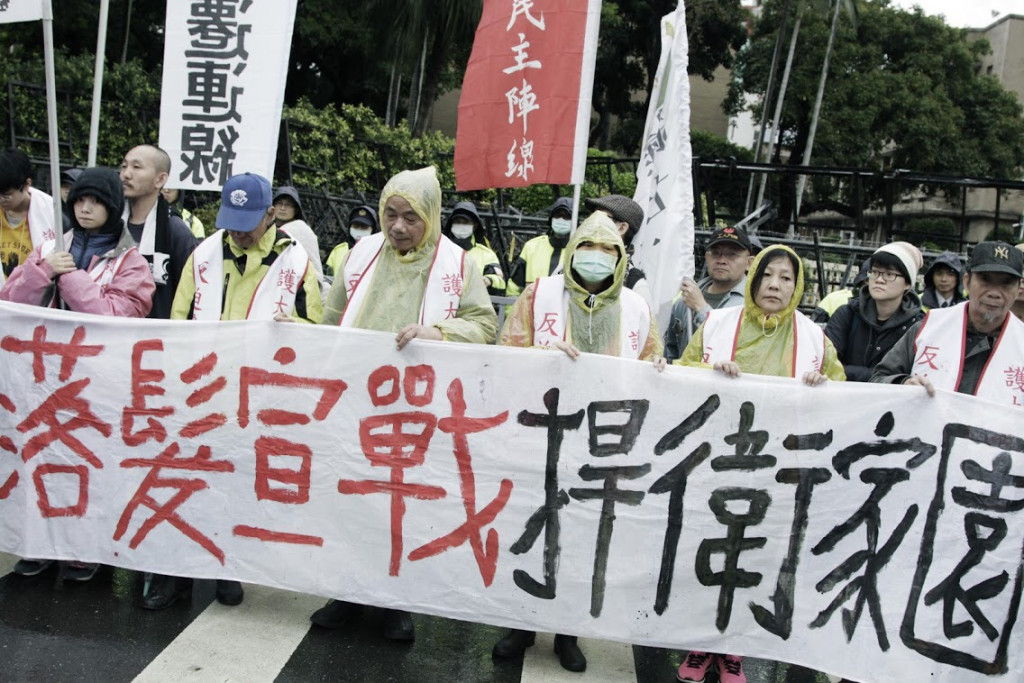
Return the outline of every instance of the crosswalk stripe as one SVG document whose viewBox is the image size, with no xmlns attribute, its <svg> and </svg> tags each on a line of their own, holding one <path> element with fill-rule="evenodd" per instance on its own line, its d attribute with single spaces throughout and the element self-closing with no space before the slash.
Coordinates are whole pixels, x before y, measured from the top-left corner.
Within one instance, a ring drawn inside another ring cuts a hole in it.
<svg viewBox="0 0 1024 683">
<path fill-rule="evenodd" d="M 273 682 L 310 628 L 309 615 L 324 603 L 324 598 L 253 585 L 245 585 L 245 601 L 237 607 L 226 607 L 214 602 L 198 617 L 155 659 L 134 679 L 136 683 L 161 683 L 168 680 L 195 682 L 210 681 L 244 681 L 248 683 Z"/>
<path fill-rule="evenodd" d="M 587 659 L 586 683 L 624 683 L 637 680 L 632 646 L 627 644 L 602 640 L 580 638 L 579 643 L 580 647 Z M 580 683 L 580 674 L 567 671 L 561 667 L 557 656 L 553 652 L 553 634 L 538 633 L 535 645 L 527 649 L 524 658 L 521 682 L 526 683 Z"/>
</svg>

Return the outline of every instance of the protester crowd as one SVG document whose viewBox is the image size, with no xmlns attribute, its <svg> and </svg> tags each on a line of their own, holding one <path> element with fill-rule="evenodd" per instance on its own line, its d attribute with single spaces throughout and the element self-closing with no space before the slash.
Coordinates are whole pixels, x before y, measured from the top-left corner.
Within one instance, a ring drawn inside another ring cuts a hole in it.
<svg viewBox="0 0 1024 683">
<path fill-rule="evenodd" d="M 812 388 L 830 380 L 918 385 L 931 396 L 941 388 L 1016 406 L 1014 391 L 993 368 L 1020 363 L 1024 347 L 1023 251 L 1001 242 L 978 243 L 965 263 L 958 254 L 942 253 L 924 270 L 922 295 L 915 290 L 924 264 L 920 249 L 905 241 L 880 246 L 864 263 L 853 287 L 825 298 L 810 317 L 798 311 L 806 283 L 802 259 L 785 245 L 762 245 L 738 227 L 717 228 L 704 246 L 705 277 L 681 282 L 668 322 L 655 320 L 645 274 L 631 262 L 631 243 L 644 224 L 644 210 L 629 198 L 616 195 L 585 200 L 591 214 L 574 227 L 571 200 L 561 197 L 548 211 L 548 231 L 526 243 L 507 274 L 488 243 L 477 206 L 461 201 L 442 222 L 442 194 L 434 168 L 398 172 L 383 189 L 378 206 L 358 206 L 349 214 L 347 236 L 322 263 L 317 236 L 305 221 L 299 191 L 246 172 L 226 180 L 213 234 L 183 208 L 181 192 L 168 187 L 172 160 L 158 147 L 143 144 L 126 152 L 120 170 L 93 168 L 65 172 L 61 191 L 67 203 L 63 226 L 54 226 L 52 197 L 33 187 L 29 157 L 15 148 L 0 151 L 0 299 L 93 314 L 204 321 L 258 319 L 393 332 L 399 352 L 415 339 L 555 349 L 574 359 L 589 352 L 651 363 L 660 372 L 668 362 L 717 372 L 726 381 L 747 374 L 791 377 Z M 700 682 L 714 665 L 721 683 L 745 682 L 741 659 L 728 653 L 689 652 L 676 674 L 680 681 Z M 190 592 L 191 578 L 150 574 L 138 603 L 146 609 L 163 610 Z M 336 628 L 359 616 L 361 605 L 333 600 L 310 617 L 320 627 Z M 584 672 L 587 661 L 573 634 L 558 634 L 554 648 L 564 669 Z M 409 613 L 393 608 L 384 615 L 384 638 L 413 641 L 416 624 Z M 535 640 L 533 631 L 508 632 L 493 648 L 495 658 L 519 657 Z M 239 581 L 217 580 L 216 599 L 224 605 L 240 605 L 245 594 Z M 99 565 L 65 561 L 59 568 L 66 581 L 89 581 Z M 37 575 L 55 563 L 47 558 L 23 558 L 14 569 L 21 575 Z M 500 331 L 491 294 L 516 298 Z M 56 248 L 55 230 L 63 231 L 63 249 Z M 921 362 L 922 349 L 940 349 Z M 441 286 L 454 276 L 461 288 Z"/>
</svg>

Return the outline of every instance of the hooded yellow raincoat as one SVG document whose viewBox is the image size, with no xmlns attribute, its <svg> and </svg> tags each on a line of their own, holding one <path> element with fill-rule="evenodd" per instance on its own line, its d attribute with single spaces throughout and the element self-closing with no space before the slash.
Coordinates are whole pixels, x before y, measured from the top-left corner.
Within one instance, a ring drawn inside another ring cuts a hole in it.
<svg viewBox="0 0 1024 683">
<path fill-rule="evenodd" d="M 796 310 L 802 298 L 805 286 L 802 262 L 792 250 L 782 245 L 773 245 L 760 253 L 753 262 L 747 278 L 743 310 L 733 361 L 739 365 L 741 372 L 745 373 L 775 376 L 793 376 L 793 345 L 795 329 L 794 317 L 804 315 Z M 755 304 L 752 289 L 754 276 L 765 257 L 782 250 L 793 255 L 799 265 L 793 295 L 787 307 L 777 314 L 767 315 Z M 690 341 L 682 355 L 675 363 L 679 365 L 710 368 L 708 364 L 702 362 L 704 342 L 704 326 L 702 325 Z M 832 343 L 825 337 L 825 357 L 822 367 L 822 374 L 833 380 L 842 381 L 846 379 L 845 372 Z"/>
<path fill-rule="evenodd" d="M 402 171 L 390 179 L 382 191 L 379 204 L 380 215 L 384 217 L 387 200 L 396 196 L 404 198 L 426 225 L 421 243 L 403 255 L 385 240 L 371 281 L 361 286 L 369 287 L 363 304 L 352 323 L 355 328 L 396 332 L 407 325 L 417 323 L 431 267 L 441 234 L 441 191 L 433 166 L 412 171 Z M 489 299 L 485 284 L 474 261 L 466 258 L 463 268 L 463 290 L 456 318 L 438 322 L 434 326 L 440 330 L 444 340 L 471 343 L 492 343 L 497 331 L 497 319 Z M 348 302 L 343 274 L 347 253 L 325 302 L 323 324 L 338 325 Z M 388 224 L 382 220 L 383 233 L 388 234 Z"/>
<path fill-rule="evenodd" d="M 585 220 L 576 231 L 566 247 L 564 280 L 569 299 L 566 339 L 582 351 L 619 357 L 621 305 L 620 298 L 628 265 L 624 246 L 615 224 L 605 214 L 594 214 Z M 619 258 L 610 286 L 593 296 L 573 277 L 571 267 L 572 259 L 579 245 L 584 241 L 614 245 L 618 250 Z M 533 293 L 537 283 L 531 282 L 526 288 L 513 307 L 502 331 L 500 343 L 507 346 L 528 347 L 534 346 Z M 662 353 L 663 347 L 657 324 L 652 313 L 649 333 L 639 359 L 648 360 Z"/>
</svg>

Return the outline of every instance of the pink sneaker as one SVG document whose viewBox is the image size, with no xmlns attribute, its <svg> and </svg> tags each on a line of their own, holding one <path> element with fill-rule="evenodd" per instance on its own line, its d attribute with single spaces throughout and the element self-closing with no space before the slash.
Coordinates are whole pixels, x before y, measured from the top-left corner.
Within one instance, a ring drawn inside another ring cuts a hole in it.
<svg viewBox="0 0 1024 683">
<path fill-rule="evenodd" d="M 695 651 L 691 651 L 680 666 L 677 673 L 677 680 L 686 683 L 702 683 L 715 655 L 705 652 Z"/>
<path fill-rule="evenodd" d="M 717 659 L 720 683 L 746 683 L 746 678 L 742 668 L 742 657 L 720 654 Z"/>
</svg>

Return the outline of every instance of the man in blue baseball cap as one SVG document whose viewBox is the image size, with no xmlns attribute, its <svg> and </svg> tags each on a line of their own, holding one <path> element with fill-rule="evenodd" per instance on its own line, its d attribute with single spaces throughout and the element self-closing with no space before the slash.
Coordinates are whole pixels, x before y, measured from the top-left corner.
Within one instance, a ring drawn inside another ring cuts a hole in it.
<svg viewBox="0 0 1024 683">
<path fill-rule="evenodd" d="M 186 262 L 171 308 L 171 318 L 211 321 L 226 320 L 291 320 L 318 324 L 322 314 L 322 304 L 316 272 L 306 252 L 298 242 L 276 228 L 271 183 L 258 174 L 245 173 L 229 178 L 222 190 L 222 202 L 216 218 L 217 231 L 199 244 Z M 167 608 L 191 589 L 191 578 L 153 575 L 149 589 L 141 601 L 141 607 L 155 610 Z M 216 598 L 223 605 L 239 605 L 245 596 L 239 581 L 217 579 Z"/>
</svg>

